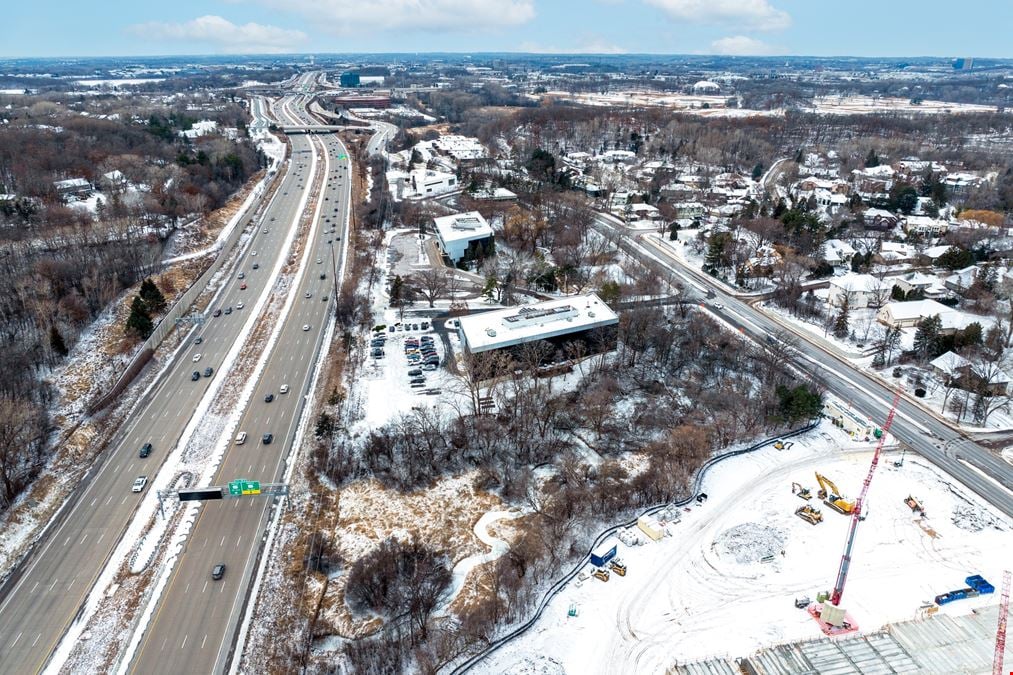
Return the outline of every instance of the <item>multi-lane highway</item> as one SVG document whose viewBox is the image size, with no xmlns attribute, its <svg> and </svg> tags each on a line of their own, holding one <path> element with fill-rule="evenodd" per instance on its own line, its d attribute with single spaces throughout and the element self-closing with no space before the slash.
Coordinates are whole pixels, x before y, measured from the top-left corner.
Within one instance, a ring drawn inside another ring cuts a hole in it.
<svg viewBox="0 0 1013 675">
<path fill-rule="evenodd" d="M 831 392 L 876 423 L 882 425 L 892 402 L 894 391 L 880 380 L 856 367 L 844 358 L 827 349 L 802 331 L 781 323 L 725 291 L 723 285 L 688 265 L 665 246 L 648 238 L 638 238 L 606 218 L 598 217 L 597 227 L 618 231 L 618 236 L 625 237 L 629 253 L 649 262 L 659 261 L 678 277 L 689 296 L 698 296 L 713 314 L 760 343 L 787 330 L 797 334 L 798 354 L 796 364 L 802 371 L 815 373 Z M 899 441 L 938 466 L 1009 516 L 1013 516 L 1013 472 L 1010 465 L 905 397 L 901 398 L 891 432 Z M 712 299 L 704 299 L 707 289 L 715 295 Z"/>
<path fill-rule="evenodd" d="M 292 446 L 299 418 L 309 390 L 314 366 L 324 335 L 328 309 L 334 301 L 335 274 L 341 274 L 341 251 L 347 232 L 347 210 L 350 197 L 349 164 L 344 146 L 336 136 L 293 137 L 293 147 L 298 152 L 308 145 L 307 165 L 314 157 L 327 180 L 318 203 L 319 218 L 313 224 L 289 313 L 256 387 L 253 399 L 242 416 L 237 431 L 246 431 L 249 439 L 242 445 L 230 444 L 218 472 L 218 485 L 240 478 L 270 482 L 282 480 L 284 460 Z M 205 503 L 130 668 L 133 673 L 221 672 L 226 666 L 270 513 L 271 500 L 259 496 Z M 284 115 L 305 124 L 302 111 L 287 103 Z M 219 563 L 226 565 L 226 573 L 220 581 L 211 579 L 212 568 Z M 274 435 L 271 444 L 262 443 L 266 433 Z M 275 397 L 271 403 L 264 400 L 269 393 Z M 289 393 L 279 393 L 286 384 Z"/>
<path fill-rule="evenodd" d="M 310 138 L 293 137 L 294 157 L 284 172 L 277 193 L 258 221 L 252 224 L 249 242 L 206 312 L 207 322 L 192 331 L 164 374 L 138 404 L 129 422 L 109 447 L 87 481 L 78 487 L 59 525 L 50 531 L 23 571 L 10 584 L 0 602 L 0 673 L 30 673 L 40 671 L 76 615 L 126 528 L 140 500 L 155 498 L 147 492 L 131 493 L 131 484 L 140 474 L 152 479 L 177 441 L 214 378 L 226 377 L 218 365 L 243 333 L 258 298 L 275 286 L 275 272 L 289 252 L 282 250 L 290 229 L 297 222 L 303 194 L 309 191 Z M 322 258 L 304 278 L 299 292 L 312 292 L 314 304 L 298 303 L 289 319 L 299 335 L 286 334 L 277 351 L 282 362 L 265 373 L 265 386 L 275 386 L 276 378 L 283 378 L 284 359 L 294 359 L 320 338 L 326 307 L 320 296 L 328 294 L 334 270 L 329 248 L 325 239 L 314 242 L 315 255 Z M 295 367 L 289 383 L 293 391 L 272 411 L 250 422 L 249 456 L 263 459 L 255 468 L 270 471 L 276 463 L 259 451 L 259 429 L 274 425 L 279 453 L 290 439 L 291 422 L 285 420 L 283 409 L 303 393 L 305 379 Z M 330 221 L 343 229 L 345 201 L 339 201 L 337 175 L 345 171 L 332 157 L 332 177 Z M 151 455 L 140 459 L 138 450 L 145 443 L 153 444 Z M 327 268 L 327 279 L 321 280 L 317 271 Z M 196 381 L 190 379 L 194 370 L 202 374 Z M 303 323 L 312 327 L 303 333 Z M 244 470 L 256 462 L 245 462 Z"/>
</svg>

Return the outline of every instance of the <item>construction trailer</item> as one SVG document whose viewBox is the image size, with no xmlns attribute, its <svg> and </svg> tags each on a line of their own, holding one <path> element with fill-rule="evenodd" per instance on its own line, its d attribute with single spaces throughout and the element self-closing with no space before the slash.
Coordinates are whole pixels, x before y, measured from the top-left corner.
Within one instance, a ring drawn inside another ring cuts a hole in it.
<svg viewBox="0 0 1013 675">
<path fill-rule="evenodd" d="M 656 542 L 665 536 L 665 531 L 660 523 L 652 516 L 646 514 L 639 517 L 637 521 L 637 526 L 647 537 Z"/>
<path fill-rule="evenodd" d="M 617 545 L 613 543 L 610 547 L 607 543 L 602 545 L 591 553 L 590 558 L 590 563 L 597 568 L 604 568 L 612 559 L 616 557 L 617 551 Z"/>
</svg>

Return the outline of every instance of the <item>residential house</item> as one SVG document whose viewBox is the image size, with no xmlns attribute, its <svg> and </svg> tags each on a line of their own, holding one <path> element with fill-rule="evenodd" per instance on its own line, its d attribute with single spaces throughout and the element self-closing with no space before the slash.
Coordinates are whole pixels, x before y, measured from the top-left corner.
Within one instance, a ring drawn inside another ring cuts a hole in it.
<svg viewBox="0 0 1013 675">
<path fill-rule="evenodd" d="M 53 184 L 60 196 L 65 198 L 69 196 L 82 196 L 90 194 L 94 188 L 92 184 L 87 180 L 83 178 L 73 178 L 69 179 L 54 181 Z"/>
<path fill-rule="evenodd" d="M 827 301 L 831 306 L 841 307 L 846 297 L 851 309 L 870 307 L 878 307 L 889 300 L 892 287 L 890 283 L 868 274 L 861 274 L 850 273 L 840 276 L 829 279 L 829 289 Z"/>
<path fill-rule="evenodd" d="M 945 220 L 926 216 L 910 215 L 901 220 L 904 231 L 908 234 L 916 234 L 922 236 L 938 237 L 944 235 L 949 230 L 949 223 Z"/>
<path fill-rule="evenodd" d="M 945 278 L 943 282 L 945 288 L 956 293 L 961 294 L 973 285 L 974 281 L 976 280 L 979 268 L 974 264 L 956 271 Z"/>
<path fill-rule="evenodd" d="M 839 239 L 831 239 L 824 242 L 823 247 L 823 256 L 827 263 L 833 266 L 850 266 L 853 257 L 857 251 L 848 243 Z"/>
<path fill-rule="evenodd" d="M 757 248 L 756 253 L 745 262 L 745 269 L 748 275 L 752 277 L 769 276 L 772 274 L 775 267 L 782 259 L 781 254 L 772 246 L 768 245 L 764 245 Z"/>
<path fill-rule="evenodd" d="M 900 222 L 900 217 L 886 210 L 877 208 L 869 208 L 863 214 L 864 224 L 866 228 L 880 231 L 888 231 L 894 229 Z"/>
<path fill-rule="evenodd" d="M 910 272 L 897 277 L 893 277 L 891 280 L 895 286 L 905 293 L 920 292 L 924 298 L 931 299 L 937 299 L 948 295 L 946 288 L 938 276 L 917 272 Z"/>
<path fill-rule="evenodd" d="M 1007 391 L 1011 380 L 1006 372 L 990 364 L 976 364 L 951 351 L 948 351 L 930 362 L 930 367 L 941 376 L 947 384 L 958 386 L 963 389 L 975 390 L 983 389 L 992 395 L 1004 395 Z"/>
<path fill-rule="evenodd" d="M 852 171 L 852 180 L 855 192 L 861 196 L 863 200 L 883 200 L 887 199 L 894 182 L 895 170 L 887 164 L 874 167 Z"/>
<path fill-rule="evenodd" d="M 945 175 L 941 181 L 946 188 L 948 194 L 957 197 L 962 197 L 967 195 L 970 191 L 984 183 L 985 179 L 975 174 L 963 172 L 956 172 Z"/>
<path fill-rule="evenodd" d="M 678 202 L 672 204 L 676 219 L 694 219 L 703 217 L 707 211 L 701 202 L 692 201 L 690 202 Z"/>
<path fill-rule="evenodd" d="M 977 319 L 974 317 L 930 299 L 909 301 L 891 302 L 883 306 L 877 314 L 877 321 L 893 328 L 907 328 L 914 327 L 925 318 L 938 315 L 942 323 L 942 332 L 946 335 L 965 328 Z"/>
</svg>

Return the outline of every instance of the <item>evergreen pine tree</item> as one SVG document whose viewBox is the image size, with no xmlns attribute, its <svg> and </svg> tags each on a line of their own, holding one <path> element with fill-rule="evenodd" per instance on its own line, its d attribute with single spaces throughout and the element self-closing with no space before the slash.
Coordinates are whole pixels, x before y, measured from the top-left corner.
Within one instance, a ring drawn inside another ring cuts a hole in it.
<svg viewBox="0 0 1013 675">
<path fill-rule="evenodd" d="M 150 335 L 153 329 L 153 325 L 148 308 L 143 299 L 139 296 L 135 296 L 131 306 L 131 310 L 126 325 L 126 330 L 135 334 L 145 340 Z"/>
<path fill-rule="evenodd" d="M 150 278 L 145 278 L 142 282 L 139 292 L 141 298 L 149 309 L 149 311 L 157 312 L 163 310 L 166 304 L 166 299 L 157 286 Z"/>
</svg>

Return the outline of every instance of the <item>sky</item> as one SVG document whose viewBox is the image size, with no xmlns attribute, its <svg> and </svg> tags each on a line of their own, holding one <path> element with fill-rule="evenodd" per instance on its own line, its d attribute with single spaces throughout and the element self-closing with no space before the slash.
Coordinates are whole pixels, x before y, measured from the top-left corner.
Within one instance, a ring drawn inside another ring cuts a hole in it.
<svg viewBox="0 0 1013 675">
<path fill-rule="evenodd" d="M 109 0 L 19 0 L 5 6 L 0 57 L 119 56 L 203 54 L 434 52 L 646 53 L 739 55 L 1013 57 L 1013 0 L 325 0 L 175 0 L 168 2 Z"/>
</svg>

